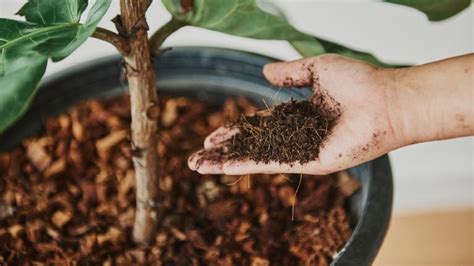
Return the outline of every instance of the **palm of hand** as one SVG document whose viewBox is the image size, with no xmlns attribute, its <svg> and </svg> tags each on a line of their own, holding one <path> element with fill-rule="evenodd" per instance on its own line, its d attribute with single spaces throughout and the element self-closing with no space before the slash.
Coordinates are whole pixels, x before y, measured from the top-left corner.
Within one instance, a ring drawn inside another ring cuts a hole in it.
<svg viewBox="0 0 474 266">
<path fill-rule="evenodd" d="M 267 164 L 250 161 L 235 160 L 225 161 L 211 161 L 202 159 L 207 151 L 219 145 L 238 131 L 225 128 L 218 129 L 207 138 L 204 144 L 204 149 L 191 156 L 188 162 L 190 168 L 201 173 L 217 174 L 222 173 L 229 174 L 282 173 L 326 174 L 350 167 L 380 156 L 395 146 L 398 141 L 393 129 L 391 115 L 387 100 L 387 90 L 380 70 L 368 64 L 335 55 L 326 55 L 287 63 L 278 63 L 267 65 L 264 69 L 264 73 L 267 79 L 276 86 L 313 86 L 313 100 L 317 105 L 340 113 L 340 117 L 326 141 L 322 144 L 318 158 L 305 164 L 294 163 L 290 165 L 271 162 Z"/>
</svg>

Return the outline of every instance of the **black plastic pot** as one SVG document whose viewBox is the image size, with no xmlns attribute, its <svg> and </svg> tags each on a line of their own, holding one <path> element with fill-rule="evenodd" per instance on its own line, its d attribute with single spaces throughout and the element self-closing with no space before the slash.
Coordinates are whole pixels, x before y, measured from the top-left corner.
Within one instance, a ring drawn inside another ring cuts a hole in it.
<svg viewBox="0 0 474 266">
<path fill-rule="evenodd" d="M 310 89 L 281 89 L 273 87 L 265 80 L 262 74 L 263 65 L 274 60 L 270 58 L 248 53 L 230 50 L 211 48 L 176 48 L 161 56 L 155 63 L 160 95 L 183 95 L 220 104 L 229 96 L 246 96 L 258 105 L 263 105 L 263 98 L 267 104 L 273 104 L 293 98 L 298 99 L 309 98 Z M 12 127 L 0 137 L 0 150 L 6 150 L 13 147 L 26 137 L 39 132 L 45 117 L 61 113 L 74 103 L 89 98 L 104 97 L 124 93 L 126 88 L 120 81 L 120 57 L 114 56 L 104 58 L 69 69 L 51 77 L 44 81 L 28 113 Z M 350 169 L 349 173 L 361 180 L 362 189 L 350 198 L 351 210 L 357 221 L 353 234 L 343 249 L 336 255 L 332 265 L 370 265 L 378 252 L 388 227 L 391 214 L 393 188 L 389 157 L 385 155 L 373 161 Z"/>
</svg>

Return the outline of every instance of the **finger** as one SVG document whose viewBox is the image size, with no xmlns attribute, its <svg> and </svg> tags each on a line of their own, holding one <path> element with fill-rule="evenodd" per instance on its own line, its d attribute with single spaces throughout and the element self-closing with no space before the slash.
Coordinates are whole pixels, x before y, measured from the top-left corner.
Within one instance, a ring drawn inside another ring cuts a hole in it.
<svg viewBox="0 0 474 266">
<path fill-rule="evenodd" d="M 268 174 L 283 173 L 306 174 L 313 175 L 317 175 L 328 174 L 328 171 L 325 171 L 317 161 L 311 161 L 307 163 L 301 164 L 299 162 L 295 162 L 290 164 L 280 163 L 273 161 L 266 163 L 261 162 L 259 163 L 253 161 L 247 160 L 232 160 L 224 163 L 222 167 L 224 174 L 229 175 L 239 175 L 252 174 L 263 173 Z"/>
<path fill-rule="evenodd" d="M 311 85 L 313 80 L 313 70 L 314 58 L 308 58 L 289 62 L 284 62 L 270 63 L 265 65 L 263 69 L 263 73 L 267 80 L 271 83 L 276 86 L 288 87 L 289 86 L 296 86 L 298 87 Z"/>
<path fill-rule="evenodd" d="M 214 131 L 209 135 L 208 135 L 204 141 L 204 147 L 205 149 L 209 149 L 223 143 L 224 142 L 230 139 L 236 134 L 239 132 L 239 129 L 234 127 L 235 128 L 231 128 L 223 126 L 219 128 Z"/>
<path fill-rule="evenodd" d="M 224 161 L 220 160 L 219 154 L 215 150 L 209 149 L 203 149 L 191 155 L 188 159 L 188 166 L 191 170 L 199 172 L 201 174 L 223 174 L 222 168 Z"/>
<path fill-rule="evenodd" d="M 198 167 L 198 162 L 201 157 L 202 153 L 203 155 L 204 150 L 200 150 L 196 152 L 189 156 L 187 162 L 188 166 L 192 171 L 196 171 L 196 170 Z"/>
</svg>

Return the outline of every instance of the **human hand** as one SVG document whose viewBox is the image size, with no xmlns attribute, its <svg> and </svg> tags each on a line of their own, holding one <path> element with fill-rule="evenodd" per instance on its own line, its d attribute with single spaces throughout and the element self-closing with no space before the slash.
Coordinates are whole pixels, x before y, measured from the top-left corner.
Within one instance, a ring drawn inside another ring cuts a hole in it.
<svg viewBox="0 0 474 266">
<path fill-rule="evenodd" d="M 371 65 L 336 55 L 324 55 L 291 62 L 272 63 L 265 66 L 263 72 L 268 81 L 277 86 L 285 87 L 292 86 L 302 87 L 313 85 L 313 96 L 312 101 L 317 105 L 339 111 L 341 115 L 329 136 L 322 145 L 318 158 L 303 164 L 296 162 L 291 164 L 283 164 L 276 162 L 265 163 L 242 159 L 218 160 L 211 155 L 213 149 L 220 146 L 225 141 L 231 138 L 239 130 L 222 127 L 209 135 L 204 142 L 204 149 L 190 156 L 188 163 L 190 168 L 204 174 L 220 174 L 237 175 L 259 173 L 285 173 L 326 174 L 351 167 L 373 159 L 405 144 L 403 135 L 394 118 L 396 108 L 395 101 L 391 101 L 392 94 L 387 85 L 391 79 L 383 71 Z"/>
</svg>

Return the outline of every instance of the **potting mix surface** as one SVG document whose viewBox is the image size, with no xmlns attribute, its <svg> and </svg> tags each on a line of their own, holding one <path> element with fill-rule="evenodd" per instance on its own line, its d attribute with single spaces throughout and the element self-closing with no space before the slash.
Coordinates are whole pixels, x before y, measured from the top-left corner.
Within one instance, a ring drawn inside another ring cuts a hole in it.
<svg viewBox="0 0 474 266">
<path fill-rule="evenodd" d="M 161 133 L 158 148 L 161 169 L 159 185 L 163 193 L 160 199 L 157 232 L 153 242 L 149 247 L 134 246 L 131 236 L 135 207 L 134 173 L 131 161 L 129 98 L 124 96 L 103 101 L 87 101 L 77 105 L 58 117 L 46 119 L 44 135 L 24 140 L 19 147 L 8 153 L 0 154 L 0 264 L 17 265 L 49 264 L 60 265 L 238 265 L 291 265 L 303 263 L 310 265 L 328 265 L 334 256 L 344 245 L 351 233 L 352 219 L 346 208 L 348 198 L 358 187 L 356 182 L 344 173 L 332 176 L 303 176 L 299 185 L 300 175 L 273 175 L 229 176 L 201 175 L 188 169 L 186 162 L 189 155 L 201 146 L 204 138 L 215 129 L 228 121 L 235 121 L 243 113 L 254 112 L 252 105 L 243 98 L 230 99 L 220 108 L 185 98 L 172 98 L 163 101 L 159 121 Z"/>
</svg>

